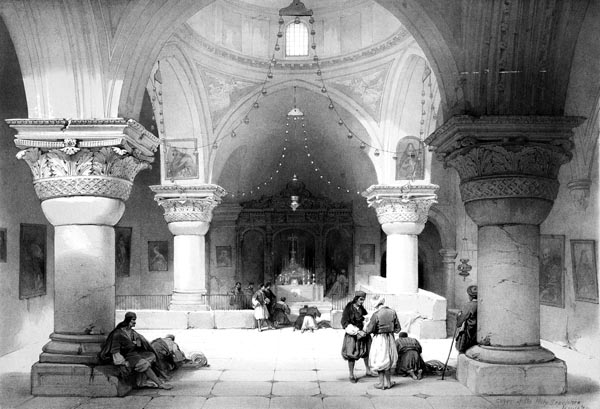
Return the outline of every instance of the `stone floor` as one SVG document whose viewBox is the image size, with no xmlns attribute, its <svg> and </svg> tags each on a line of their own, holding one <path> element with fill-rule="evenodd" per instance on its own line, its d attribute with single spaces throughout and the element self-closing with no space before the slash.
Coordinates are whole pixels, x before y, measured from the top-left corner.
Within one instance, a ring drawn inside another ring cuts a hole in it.
<svg viewBox="0 0 600 409">
<path fill-rule="evenodd" d="M 0 408 L 39 409 L 85 409 L 108 408 L 139 409 L 192 408 L 197 409 L 238 408 L 310 408 L 379 409 L 388 408 L 429 409 L 514 408 L 591 409 L 600 408 L 600 360 L 590 358 L 553 344 L 543 344 L 567 363 L 569 392 L 562 396 L 530 396 L 524 397 L 502 396 L 476 396 L 451 377 L 443 380 L 438 376 L 428 377 L 420 381 L 395 376 L 396 385 L 391 389 L 383 391 L 373 388 L 377 378 L 364 377 L 364 364 L 357 364 L 358 383 L 353 384 L 348 381 L 347 367 L 340 355 L 343 330 L 323 329 L 313 333 L 299 333 L 287 328 L 259 333 L 255 330 L 175 330 L 176 340 L 185 352 L 203 351 L 209 359 L 210 367 L 197 370 L 184 370 L 175 375 L 172 381 L 174 388 L 170 391 L 150 389 L 138 390 L 123 398 L 35 397 L 30 395 L 29 372 L 31 365 L 36 361 L 42 345 L 36 344 L 0 358 Z M 447 356 L 451 340 L 422 340 L 425 360 L 435 359 L 443 362 Z M 165 331 L 139 330 L 150 340 L 163 335 Z M 453 350 L 450 360 L 450 366 L 456 363 L 456 354 Z"/>
</svg>

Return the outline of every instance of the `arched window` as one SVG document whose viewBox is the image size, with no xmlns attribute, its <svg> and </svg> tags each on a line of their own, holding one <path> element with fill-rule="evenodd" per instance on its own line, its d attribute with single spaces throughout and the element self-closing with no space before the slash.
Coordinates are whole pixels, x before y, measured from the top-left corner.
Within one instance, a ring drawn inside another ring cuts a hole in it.
<svg viewBox="0 0 600 409">
<path fill-rule="evenodd" d="M 308 50 L 309 46 L 308 37 L 308 28 L 306 24 L 302 22 L 296 23 L 293 22 L 287 26 L 285 33 L 285 53 L 287 57 L 299 57 L 308 56 Z"/>
</svg>

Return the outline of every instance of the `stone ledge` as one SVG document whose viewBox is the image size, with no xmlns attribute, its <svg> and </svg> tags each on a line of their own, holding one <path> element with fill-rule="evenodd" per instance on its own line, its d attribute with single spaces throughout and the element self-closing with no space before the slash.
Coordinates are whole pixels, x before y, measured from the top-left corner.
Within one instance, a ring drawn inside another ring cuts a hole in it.
<svg viewBox="0 0 600 409">
<path fill-rule="evenodd" d="M 194 311 L 188 313 L 188 322 L 187 324 L 188 328 L 207 329 L 215 329 L 215 311 Z"/>
<path fill-rule="evenodd" d="M 474 393 L 480 395 L 559 395 L 567 392 L 567 368 L 565 362 L 559 359 L 555 359 L 547 363 L 511 365 L 485 363 L 468 358 L 465 354 L 460 354 L 458 358 L 457 373 L 457 379 Z"/>
<path fill-rule="evenodd" d="M 31 390 L 33 395 L 38 396 L 75 396 L 98 397 L 121 397 L 127 395 L 132 388 L 117 377 L 114 367 L 110 365 L 106 366 L 92 366 L 76 364 L 64 364 L 36 363 L 32 366 L 31 375 Z"/>
<path fill-rule="evenodd" d="M 224 329 L 243 328 L 248 329 L 256 328 L 256 324 L 253 310 L 214 310 L 214 324 L 216 329 Z"/>
</svg>

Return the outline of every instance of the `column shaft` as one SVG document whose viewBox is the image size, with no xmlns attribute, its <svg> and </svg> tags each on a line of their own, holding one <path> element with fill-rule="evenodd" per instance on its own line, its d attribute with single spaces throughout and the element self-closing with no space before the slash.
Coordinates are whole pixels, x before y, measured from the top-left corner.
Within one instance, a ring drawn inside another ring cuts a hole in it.
<svg viewBox="0 0 600 409">
<path fill-rule="evenodd" d="M 478 269 L 483 272 L 478 278 L 479 289 L 478 318 L 478 344 L 489 346 L 539 346 L 540 322 L 538 260 L 539 229 L 538 225 L 507 225 L 503 226 L 480 226 L 478 236 L 479 248 Z"/>
<path fill-rule="evenodd" d="M 445 294 L 447 301 L 447 308 L 455 308 L 456 304 L 455 299 L 455 278 L 456 276 L 455 261 L 454 261 L 457 255 L 456 251 L 445 249 L 438 251 L 442 258 L 444 281 L 444 286 Z"/>
<path fill-rule="evenodd" d="M 388 234 L 387 239 L 387 253 L 386 266 L 387 285 L 388 293 L 394 294 L 403 293 L 417 293 L 418 289 L 418 243 L 417 236 L 413 234 Z"/>
<path fill-rule="evenodd" d="M 70 334 L 108 333 L 114 328 L 115 286 L 115 257 L 114 252 L 115 234 L 113 226 L 83 225 L 55 226 L 55 290 L 54 327 L 55 333 Z"/>
<path fill-rule="evenodd" d="M 170 309 L 177 309 L 176 306 L 195 304 L 204 304 L 203 297 L 206 292 L 205 255 L 205 235 L 187 235 L 176 235 L 174 238 L 174 291 Z"/>
</svg>

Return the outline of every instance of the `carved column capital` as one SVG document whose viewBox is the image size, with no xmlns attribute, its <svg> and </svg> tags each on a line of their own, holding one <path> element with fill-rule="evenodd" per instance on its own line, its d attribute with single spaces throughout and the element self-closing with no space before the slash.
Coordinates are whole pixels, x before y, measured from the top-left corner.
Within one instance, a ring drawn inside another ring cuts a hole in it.
<svg viewBox="0 0 600 409">
<path fill-rule="evenodd" d="M 579 210 L 584 211 L 587 209 L 589 203 L 590 189 L 592 182 L 590 179 L 574 179 L 567 183 L 574 206 Z"/>
<path fill-rule="evenodd" d="M 214 208 L 220 204 L 223 198 L 227 193 L 223 188 L 217 185 L 206 184 L 204 185 L 185 186 L 179 185 L 155 185 L 149 187 L 156 193 L 155 200 L 164 210 L 164 216 L 167 223 L 180 222 L 211 222 Z"/>
<path fill-rule="evenodd" d="M 125 201 L 129 197 L 135 176 L 139 171 L 149 168 L 158 144 L 158 139 L 133 120 L 115 119 L 70 120 L 12 119 L 5 121 L 18 132 L 15 138 L 15 145 L 22 149 L 16 156 L 27 163 L 32 171 L 34 188 L 40 200 L 78 196 L 90 196 L 103 197 Z"/>
<path fill-rule="evenodd" d="M 579 125 L 584 119 L 579 117 L 513 116 L 455 116 L 435 131 L 426 141 L 433 149 L 437 159 L 443 162 L 444 166 L 456 169 L 461 179 L 460 184 L 461 197 L 471 217 L 480 225 L 490 222 L 497 223 L 522 222 L 529 223 L 542 223 L 558 193 L 559 185 L 557 178 L 561 166 L 571 160 L 573 128 Z M 519 220 L 513 220 L 514 213 L 510 209 L 517 206 L 530 212 Z M 482 202 L 491 200 L 502 208 L 487 205 L 487 213 Z M 532 219 L 529 215 L 538 215 Z"/>
<path fill-rule="evenodd" d="M 439 253 L 442 258 L 442 263 L 454 263 L 458 253 L 456 250 L 450 249 L 442 249 L 438 251 L 440 252 Z"/>
<path fill-rule="evenodd" d="M 368 205 L 375 209 L 380 224 L 397 223 L 415 223 L 423 225 L 427 222 L 429 208 L 436 202 L 437 196 L 435 193 L 439 187 L 437 185 L 422 183 L 420 184 L 392 185 L 374 185 L 368 188 L 362 195 L 367 198 Z"/>
</svg>

